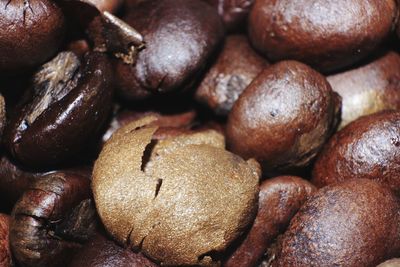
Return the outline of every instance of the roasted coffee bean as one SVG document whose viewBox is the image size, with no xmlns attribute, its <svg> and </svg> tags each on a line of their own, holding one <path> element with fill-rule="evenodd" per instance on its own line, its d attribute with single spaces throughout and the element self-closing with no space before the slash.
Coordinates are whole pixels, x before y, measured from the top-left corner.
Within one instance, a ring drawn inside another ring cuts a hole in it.
<svg viewBox="0 0 400 267">
<path fill-rule="evenodd" d="M 34 95 L 30 101 L 23 103 L 10 122 L 7 127 L 5 137 L 6 145 L 12 155 L 27 166 L 40 167 L 46 167 L 57 164 L 63 163 L 83 149 L 85 144 L 96 136 L 102 126 L 106 122 L 111 106 L 113 87 L 111 67 L 106 56 L 98 53 L 89 53 L 82 64 L 72 52 L 63 52 L 44 66 L 34 75 Z"/>
<path fill-rule="evenodd" d="M 335 1 L 315 0 L 282 0 L 278 1 L 270 0 L 255 0 L 249 19 L 249 36 L 254 46 L 271 60 L 294 59 L 304 62 L 322 71 L 329 71 L 341 68 L 354 63 L 367 55 L 376 48 L 391 31 L 396 20 L 397 14 L 396 0 L 339 0 Z"/>
<path fill-rule="evenodd" d="M 387 187 L 375 181 L 364 179 L 356 179 L 334 185 L 328 186 L 320 190 L 306 202 L 292 220 L 289 227 L 278 244 L 276 252 L 272 255 L 275 259 L 271 264 L 275 267 L 280 266 L 284 267 L 291 266 L 324 266 L 373 267 L 385 260 L 399 255 L 400 247 L 399 200 Z"/>
<path fill-rule="evenodd" d="M 234 32 L 240 31 L 244 29 L 246 24 L 248 15 L 253 4 L 255 0 L 203 0 L 215 7 L 222 19 L 226 27 L 229 31 Z"/>
<path fill-rule="evenodd" d="M 393 109 L 400 109 L 400 55 L 393 51 L 386 53 L 375 60 L 358 68 L 326 77 L 328 81 L 331 85 L 333 90 L 337 92 L 342 98 L 341 122 L 339 128 L 342 128 L 352 121 L 362 116 L 371 114 L 379 111 Z"/>
<path fill-rule="evenodd" d="M 22 266 L 66 266 L 72 255 L 86 241 L 93 235 L 96 227 L 96 215 L 94 206 L 91 200 L 90 181 L 85 177 L 79 175 L 60 172 L 55 172 L 47 175 L 38 180 L 26 191 L 16 204 L 13 211 L 10 226 L 10 242 L 12 251 L 18 263 Z"/>
<path fill-rule="evenodd" d="M 117 63 L 116 71 L 120 92 L 126 99 L 140 99 L 148 97 L 155 93 L 163 93 L 192 87 L 198 76 L 224 36 L 223 25 L 217 13 L 211 6 L 198 0 L 154 0 L 145 1 L 129 11 L 124 19 L 144 36 L 145 48 L 139 53 L 136 63 L 132 65 L 128 65 L 121 62 Z"/>
<path fill-rule="evenodd" d="M 62 42 L 65 30 L 65 21 L 63 13 L 55 1 L 45 0 L 2 0 L 0 3 L 0 71 L 1 75 L 8 74 L 15 74 L 29 68 L 38 66 L 55 55 Z"/>
<path fill-rule="evenodd" d="M 323 150 L 318 157 L 313 170 L 313 177 L 312 182 L 319 187 L 355 178 L 365 178 L 379 181 L 385 183 L 391 187 L 395 192 L 400 193 L 400 153 L 399 149 L 400 145 L 400 111 L 384 111 L 382 112 L 362 117 L 351 123 L 346 127 L 334 135 L 325 146 Z"/>
<path fill-rule="evenodd" d="M 234 103 L 242 92 L 261 71 L 268 65 L 267 61 L 262 58 L 252 49 L 245 36 L 239 35 L 227 36 L 223 49 L 215 63 L 205 76 L 196 92 L 196 98 L 200 101 L 206 104 L 218 114 L 223 115 L 227 115 L 230 111 Z"/>
<path fill-rule="evenodd" d="M 9 220 L 10 220 L 9 216 L 4 214 L 0 214 L 0 266 L 5 267 L 9 267 L 13 266 L 12 259 L 12 255 L 10 250 L 9 237 Z"/>
<path fill-rule="evenodd" d="M 332 90 L 325 77 L 304 64 L 294 61 L 283 61 L 265 69 L 265 70 L 256 77 L 240 96 L 228 117 L 227 130 L 227 141 L 231 150 L 245 158 L 254 158 L 258 160 L 266 172 L 283 172 L 307 166 L 316 155 L 329 136 L 335 125 L 335 118 L 340 106 L 339 97 Z"/>
<path fill-rule="evenodd" d="M 282 176 L 264 181 L 260 187 L 258 212 L 255 220 L 250 230 L 245 239 L 225 263 L 224 266 L 229 267 L 252 267 L 256 265 L 272 244 L 278 235 L 284 232 L 289 224 L 291 219 L 297 212 L 303 204 L 317 189 L 309 182 L 298 177 L 290 176 Z"/>
<path fill-rule="evenodd" d="M 153 135 L 158 127 L 150 125 L 155 117 L 147 117 L 119 129 L 105 145 L 94 167 L 92 186 L 97 209 L 107 231 L 120 243 L 141 251 L 162 265 L 194 265 L 207 266 L 219 263 L 223 252 L 244 230 L 254 218 L 257 206 L 258 192 L 258 183 L 260 172 L 258 164 L 252 160 L 246 162 L 239 157 L 224 150 L 223 137 L 215 132 L 182 136 L 152 142 Z"/>
<path fill-rule="evenodd" d="M 99 234 L 97 234 L 94 238 L 87 243 L 74 257 L 69 267 L 109 267 L 113 266 L 118 267 L 157 267 L 158 265 L 152 262 L 148 259 L 141 253 L 136 253 L 129 249 L 131 248 L 123 248 L 118 245 L 112 241 Z"/>
</svg>

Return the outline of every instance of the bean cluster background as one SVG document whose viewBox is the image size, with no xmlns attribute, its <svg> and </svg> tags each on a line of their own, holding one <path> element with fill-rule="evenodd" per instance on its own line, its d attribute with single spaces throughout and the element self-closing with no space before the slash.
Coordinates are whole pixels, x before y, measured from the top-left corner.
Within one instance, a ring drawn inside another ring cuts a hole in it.
<svg viewBox="0 0 400 267">
<path fill-rule="evenodd" d="M 0 0 L 0 267 L 145 267 L 168 266 L 278 267 L 400 267 L 400 2 L 395 0 L 9 0 Z"/>
</svg>

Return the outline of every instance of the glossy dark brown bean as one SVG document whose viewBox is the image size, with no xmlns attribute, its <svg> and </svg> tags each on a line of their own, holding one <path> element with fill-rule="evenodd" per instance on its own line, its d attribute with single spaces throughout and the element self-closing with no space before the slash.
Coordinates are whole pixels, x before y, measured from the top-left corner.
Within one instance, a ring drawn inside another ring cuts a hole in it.
<svg viewBox="0 0 400 267">
<path fill-rule="evenodd" d="M 338 128 L 342 128 L 352 121 L 362 116 L 367 115 L 384 110 L 394 109 L 400 109 L 400 55 L 393 51 L 386 53 L 375 60 L 361 67 L 327 77 L 328 82 L 331 84 L 333 90 L 337 92 L 342 98 L 341 124 Z"/>
<path fill-rule="evenodd" d="M 8 73 L 19 72 L 27 68 L 33 67 L 41 64 L 53 56 L 57 51 L 63 40 L 64 31 L 65 25 L 64 16 L 61 10 L 54 1 L 46 0 L 15 0 L 9 1 L 5 0 L 0 2 L 0 70 L 1 74 Z"/>
<path fill-rule="evenodd" d="M 145 1 L 129 11 L 124 20 L 141 33 L 146 44 L 144 50 L 139 53 L 136 64 L 132 66 L 118 62 L 116 70 L 118 83 L 121 94 L 128 99 L 135 99 L 148 97 L 152 93 L 160 93 L 181 90 L 192 86 L 197 76 L 204 66 L 223 38 L 223 25 L 216 11 L 207 4 L 197 0 L 155 0 Z"/>
<path fill-rule="evenodd" d="M 196 99 L 206 104 L 218 114 L 223 115 L 227 115 L 230 111 L 234 103 L 242 92 L 261 71 L 268 65 L 267 61 L 258 55 L 251 47 L 245 35 L 233 35 L 226 38 L 224 47 L 217 60 L 205 76 L 196 92 Z"/>
<path fill-rule="evenodd" d="M 258 212 L 254 223 L 245 239 L 224 264 L 225 267 L 253 267 L 257 264 L 278 235 L 284 232 L 293 217 L 304 203 L 317 189 L 309 182 L 298 177 L 292 176 L 282 176 L 264 181 L 260 187 Z"/>
<path fill-rule="evenodd" d="M 306 166 L 316 155 L 331 133 L 335 125 L 335 118 L 340 106 L 340 101 L 336 93 L 332 91 L 330 85 L 323 76 L 304 64 L 294 61 L 283 61 L 265 69 L 265 70 L 256 77 L 240 96 L 228 117 L 227 132 L 227 141 L 231 150 L 245 158 L 256 158 L 267 172 L 281 172 Z"/>
<path fill-rule="evenodd" d="M 400 193 L 400 111 L 385 111 L 360 118 L 353 122 L 333 136 L 326 145 L 318 157 L 313 170 L 313 175 L 312 182 L 319 187 L 354 178 L 366 178 L 379 181 L 385 183 L 398 193 Z"/>
<path fill-rule="evenodd" d="M 249 36 L 254 46 L 272 60 L 293 59 L 304 62 L 322 71 L 329 71 L 349 65 L 357 61 L 367 55 L 378 46 L 391 31 L 397 15 L 397 6 L 395 0 L 339 0 L 335 1 L 315 0 L 302 0 L 298 1 L 286 0 L 256 0 L 249 17 Z"/>
<path fill-rule="evenodd" d="M 314 266 L 373 267 L 385 260 L 399 255 L 400 247 L 399 201 L 389 188 L 375 181 L 364 179 L 356 179 L 334 185 L 328 186 L 320 190 L 309 199 L 291 221 L 289 228 L 285 233 L 279 243 L 272 266 L 299 266 Z"/>
<path fill-rule="evenodd" d="M 248 15 L 253 4 L 255 0 L 203 0 L 215 7 L 222 19 L 226 27 L 229 31 L 234 32 L 244 29 L 246 24 Z"/>
<path fill-rule="evenodd" d="M 91 195 L 90 184 L 89 179 L 78 175 L 59 172 L 55 172 L 45 176 L 40 179 L 26 191 L 16 204 L 13 211 L 10 226 L 10 242 L 12 251 L 19 264 L 23 266 L 64 266 L 70 259 L 71 253 L 80 248 L 82 243 L 88 240 L 94 232 L 96 224 L 96 216 L 94 207 L 90 199 Z"/>
<path fill-rule="evenodd" d="M 109 267 L 113 266 L 118 267 L 154 267 L 159 266 L 148 259 L 141 253 L 136 253 L 132 252 L 129 248 L 123 248 L 117 245 L 117 244 L 101 235 L 98 234 L 91 240 L 74 256 L 72 261 L 69 267 Z"/>
<path fill-rule="evenodd" d="M 63 52 L 50 62 L 45 65 L 35 76 L 34 96 L 30 102 L 24 103 L 11 120 L 7 127 L 5 137 L 6 145 L 13 156 L 26 165 L 36 167 L 45 167 L 62 163 L 80 151 L 88 141 L 94 138 L 99 130 L 105 122 L 111 108 L 113 87 L 111 67 L 106 56 L 98 53 L 91 53 L 86 56 L 82 65 L 74 54 L 70 52 Z"/>
<path fill-rule="evenodd" d="M 9 240 L 9 220 L 10 220 L 9 216 L 4 214 L 0 214 L 0 266 L 3 267 L 9 267 L 13 266 L 12 261 L 12 257 L 10 249 Z"/>
</svg>

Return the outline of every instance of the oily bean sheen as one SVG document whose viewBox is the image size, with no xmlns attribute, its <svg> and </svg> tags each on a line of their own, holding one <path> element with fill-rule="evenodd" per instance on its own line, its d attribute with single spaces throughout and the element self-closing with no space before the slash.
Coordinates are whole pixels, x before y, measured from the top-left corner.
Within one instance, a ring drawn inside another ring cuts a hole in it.
<svg viewBox="0 0 400 267">
<path fill-rule="evenodd" d="M 216 11 L 206 3 L 198 0 L 154 0 L 145 1 L 129 11 L 124 20 L 142 34 L 146 44 L 144 49 L 140 52 L 135 65 L 129 65 L 118 62 L 117 67 L 117 79 L 121 94 L 130 99 L 134 99 L 147 97 L 152 93 L 160 93 L 183 89 L 192 85 L 196 77 L 204 67 L 211 55 L 222 40 L 224 34 L 223 25 Z"/>
<path fill-rule="evenodd" d="M 309 182 L 298 177 L 292 176 L 280 176 L 263 182 L 260 187 L 258 212 L 255 220 L 246 238 L 224 264 L 225 267 L 253 267 L 257 264 L 279 234 L 283 233 L 289 224 L 291 219 L 297 212 L 303 204 L 317 189 Z"/>
<path fill-rule="evenodd" d="M 265 69 L 255 78 L 239 97 L 228 117 L 227 132 L 227 140 L 231 150 L 245 158 L 256 158 L 267 172 L 281 172 L 306 166 L 316 155 L 329 136 L 335 124 L 335 117 L 340 105 L 337 94 L 332 91 L 330 85 L 323 76 L 304 64 L 294 61 L 283 61 Z"/>
<path fill-rule="evenodd" d="M 354 178 L 366 178 L 379 181 L 385 183 L 391 187 L 396 193 L 400 193 L 400 111 L 384 111 L 382 112 L 362 117 L 351 123 L 340 131 L 336 133 L 326 145 L 318 157 L 313 170 L 313 183 L 319 187 Z"/>
<path fill-rule="evenodd" d="M 111 108 L 112 94 L 112 76 L 111 67 L 106 56 L 95 52 L 87 55 L 81 64 L 77 57 L 71 52 L 62 52 L 54 59 L 43 66 L 35 76 L 34 81 L 34 95 L 30 101 L 22 104 L 10 122 L 6 130 L 6 145 L 13 156 L 26 165 L 36 167 L 44 167 L 62 163 L 80 151 L 85 144 L 95 136 L 99 129 L 104 123 Z"/>
<path fill-rule="evenodd" d="M 46 0 L 2 0 L 0 3 L 0 72 L 3 76 L 4 72 L 9 73 L 20 71 L 26 68 L 33 67 L 41 64 L 53 56 L 57 51 L 62 42 L 65 29 L 65 21 L 64 16 L 61 10 L 54 1 Z"/>
<path fill-rule="evenodd" d="M 333 90 L 338 93 L 342 98 L 342 103 L 341 122 L 339 128 L 342 128 L 352 121 L 364 115 L 367 115 L 384 110 L 394 109 L 400 109 L 400 55 L 393 51 L 389 51 L 375 60 L 367 64 L 355 69 L 333 75 L 327 77 L 328 82 L 331 84 Z"/>
<path fill-rule="evenodd" d="M 241 35 L 233 35 L 226 38 L 224 47 L 217 60 L 205 76 L 196 92 L 196 98 L 201 102 L 206 104 L 218 114 L 223 115 L 227 115 L 230 111 L 234 103 L 242 92 L 261 71 L 268 65 L 267 61 L 257 54 L 251 47 L 246 37 Z"/>
<path fill-rule="evenodd" d="M 329 71 L 350 65 L 367 55 L 379 45 L 383 39 L 387 37 L 393 27 L 397 13 L 396 0 L 338 0 L 334 1 L 318 0 L 256 0 L 249 17 L 249 36 L 254 46 L 271 60 L 294 59 L 304 62 L 322 71 Z"/>
<path fill-rule="evenodd" d="M 314 266 L 373 267 L 382 262 L 393 257 L 399 256 L 400 246 L 399 201 L 389 188 L 375 181 L 364 179 L 356 179 L 334 185 L 328 186 L 320 190 L 309 199 L 302 207 L 292 220 L 288 229 L 278 243 L 277 249 L 274 255 L 275 259 L 272 263 L 273 267 L 285 267 L 290 266 L 305 267 Z"/>
</svg>

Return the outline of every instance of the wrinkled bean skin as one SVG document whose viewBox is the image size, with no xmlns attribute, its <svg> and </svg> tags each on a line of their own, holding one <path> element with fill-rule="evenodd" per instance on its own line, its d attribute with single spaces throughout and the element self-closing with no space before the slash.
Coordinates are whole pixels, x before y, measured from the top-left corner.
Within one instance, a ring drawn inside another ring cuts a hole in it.
<svg viewBox="0 0 400 267">
<path fill-rule="evenodd" d="M 113 91 L 112 72 L 109 62 L 105 55 L 97 53 L 89 53 L 86 57 L 81 71 L 81 75 L 76 83 L 72 82 L 73 89 L 59 100 L 52 103 L 37 117 L 30 126 L 26 119 L 32 116 L 31 110 L 33 101 L 23 105 L 11 120 L 6 130 L 6 145 L 13 156 L 28 166 L 37 167 L 46 167 L 62 163 L 78 153 L 91 138 L 93 138 L 105 122 L 110 111 Z"/>
<path fill-rule="evenodd" d="M 265 172 L 274 174 L 292 172 L 308 165 L 317 154 L 332 132 L 336 125 L 336 119 L 340 106 L 340 99 L 323 76 L 309 67 L 297 61 L 282 61 L 267 68 L 258 75 L 239 97 L 235 103 L 228 117 L 227 130 L 227 139 L 229 147 L 232 151 L 245 158 L 256 158 L 262 166 Z"/>
<path fill-rule="evenodd" d="M 4 214 L 0 214 L 0 266 L 3 267 L 9 267 L 13 266 L 12 261 L 12 257 L 10 249 L 9 240 L 9 220 L 10 220 L 9 216 Z"/>
<path fill-rule="evenodd" d="M 117 267 L 157 267 L 158 265 L 152 262 L 148 259 L 141 253 L 136 253 L 128 248 L 122 248 L 112 241 L 99 234 L 98 234 L 83 247 L 74 257 L 69 267 L 109 267 L 113 266 Z"/>
<path fill-rule="evenodd" d="M 233 35 L 227 37 L 223 48 L 215 63 L 211 68 L 203 79 L 196 92 L 196 99 L 204 103 L 219 115 L 227 116 L 238 97 L 251 82 L 269 63 L 256 53 L 251 47 L 246 37 L 242 35 Z"/>
<path fill-rule="evenodd" d="M 14 72 L 20 72 L 25 69 L 37 66 L 49 59 L 56 53 L 62 42 L 65 30 L 65 22 L 64 16 L 61 10 L 54 1 L 46 0 L 11 0 L 13 1 L 2 0 L 0 3 L 0 72 L 3 76 L 4 73 L 15 74 Z"/>
<path fill-rule="evenodd" d="M 400 55 L 394 51 L 390 51 L 385 53 L 377 59 L 361 67 L 326 77 L 328 81 L 331 85 L 333 90 L 339 94 L 342 98 L 342 103 L 341 122 L 339 128 L 342 128 L 352 121 L 362 116 L 378 112 L 383 110 L 400 109 Z"/>
<path fill-rule="evenodd" d="M 356 178 L 365 178 L 380 181 L 390 186 L 395 192 L 400 193 L 400 115 L 400 111 L 385 111 L 362 117 L 351 123 L 333 136 L 325 146 L 318 157 L 313 170 L 312 177 L 312 181 L 317 187 L 321 187 L 338 182 Z"/>
<path fill-rule="evenodd" d="M 18 262 L 22 266 L 65 266 L 73 252 L 77 249 L 81 247 L 81 243 L 87 240 L 94 230 L 95 210 L 88 205 L 91 196 L 90 183 L 89 179 L 80 175 L 56 172 L 47 175 L 36 181 L 22 196 L 16 204 L 13 210 L 10 225 L 10 242 L 12 251 Z"/>
<path fill-rule="evenodd" d="M 216 11 L 207 4 L 197 0 L 155 0 L 145 1 L 129 11 L 124 20 L 143 35 L 146 47 L 140 52 L 135 65 L 129 65 L 118 62 L 116 69 L 118 86 L 120 90 L 120 94 L 130 100 L 148 98 L 152 94 L 170 92 L 192 87 L 197 77 L 201 72 L 223 38 L 224 34 L 223 25 Z"/>
<path fill-rule="evenodd" d="M 400 247 L 400 235 L 399 212 L 400 204 L 398 199 L 389 188 L 375 181 L 364 179 L 355 179 L 328 186 L 315 193 L 301 208 L 291 221 L 290 226 L 278 243 L 277 249 L 274 255 L 275 259 L 272 263 L 273 267 L 293 266 L 304 267 L 314 266 L 373 267 L 385 260 L 399 255 Z"/>
<path fill-rule="evenodd" d="M 258 212 L 255 221 L 245 239 L 224 264 L 225 267 L 253 267 L 257 264 L 278 235 L 284 232 L 290 221 L 304 203 L 316 190 L 315 186 L 307 181 L 295 176 L 280 176 L 263 182 L 260 187 Z"/>
<path fill-rule="evenodd" d="M 276 61 L 287 59 L 292 59 L 304 62 L 323 72 L 336 70 L 350 65 L 360 60 L 376 48 L 390 33 L 397 16 L 397 6 L 395 0 L 338 0 L 334 1 L 316 0 L 301 0 L 297 1 L 287 0 L 256 0 L 249 17 L 249 37 L 256 48 L 270 59 Z"/>
</svg>

